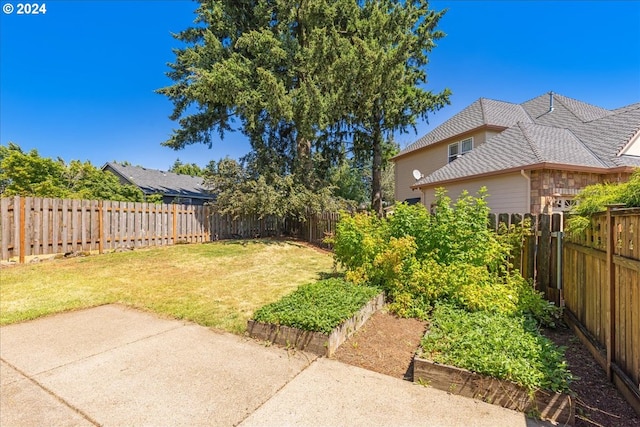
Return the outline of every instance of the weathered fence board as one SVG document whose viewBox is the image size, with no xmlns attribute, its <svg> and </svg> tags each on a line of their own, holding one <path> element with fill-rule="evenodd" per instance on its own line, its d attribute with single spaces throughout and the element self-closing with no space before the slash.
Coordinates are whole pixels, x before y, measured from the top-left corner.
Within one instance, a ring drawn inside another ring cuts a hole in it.
<svg viewBox="0 0 640 427">
<path fill-rule="evenodd" d="M 322 244 L 325 237 L 334 233 L 338 217 L 337 212 L 311 216 L 306 222 L 288 220 L 270 216 L 263 218 L 248 215 L 235 218 L 215 212 L 209 206 L 175 205 L 109 201 L 97 201 L 20 197 L 0 198 L 0 260 L 16 259 L 22 263 L 28 257 L 76 252 L 96 252 L 111 251 L 121 248 L 135 248 L 168 245 L 179 243 L 199 243 L 221 239 L 287 236 L 300 237 L 317 244 Z"/>
<path fill-rule="evenodd" d="M 606 215 L 595 215 L 586 233 L 576 236 L 569 236 L 563 246 L 564 264 L 563 270 L 565 309 L 569 322 L 622 393 L 640 414 L 640 262 L 638 228 L 640 224 L 640 209 L 609 209 Z"/>
</svg>

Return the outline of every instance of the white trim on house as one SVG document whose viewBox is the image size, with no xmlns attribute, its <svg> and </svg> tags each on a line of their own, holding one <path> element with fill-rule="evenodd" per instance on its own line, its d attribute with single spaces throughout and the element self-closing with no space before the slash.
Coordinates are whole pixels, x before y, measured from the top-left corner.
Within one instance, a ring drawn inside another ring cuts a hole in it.
<svg viewBox="0 0 640 427">
<path fill-rule="evenodd" d="M 619 156 L 623 155 L 636 156 L 640 157 L 640 131 L 638 131 L 630 140 L 620 152 L 618 155 Z"/>
</svg>

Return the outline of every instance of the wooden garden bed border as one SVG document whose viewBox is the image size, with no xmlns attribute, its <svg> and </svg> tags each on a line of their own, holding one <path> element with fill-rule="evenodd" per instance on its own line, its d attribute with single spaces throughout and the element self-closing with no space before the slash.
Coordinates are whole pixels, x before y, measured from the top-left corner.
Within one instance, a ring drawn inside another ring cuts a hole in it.
<svg viewBox="0 0 640 427">
<path fill-rule="evenodd" d="M 288 347 L 310 352 L 320 356 L 332 356 L 338 347 L 343 343 L 358 329 L 364 324 L 369 317 L 384 305 L 384 294 L 380 293 L 366 304 L 356 314 L 339 325 L 329 334 L 307 331 L 292 327 L 248 320 L 247 330 L 251 337 Z"/>
<path fill-rule="evenodd" d="M 473 398 L 538 417 L 543 420 L 573 426 L 575 422 L 575 403 L 571 396 L 564 394 L 544 391 L 540 390 L 535 392 L 533 396 L 523 387 L 512 382 L 485 376 L 463 369 L 438 363 L 422 358 L 416 353 L 413 364 L 413 382 L 422 384 L 457 395 Z"/>
</svg>

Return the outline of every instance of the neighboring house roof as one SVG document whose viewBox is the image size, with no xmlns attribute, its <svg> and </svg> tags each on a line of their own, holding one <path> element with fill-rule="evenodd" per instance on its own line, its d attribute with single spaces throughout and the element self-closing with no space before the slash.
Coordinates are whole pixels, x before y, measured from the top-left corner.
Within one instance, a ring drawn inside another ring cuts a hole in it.
<svg viewBox="0 0 640 427">
<path fill-rule="evenodd" d="M 159 170 L 149 169 L 137 166 L 123 165 L 113 162 L 109 162 L 104 165 L 102 169 L 109 169 L 133 185 L 138 186 L 146 195 L 155 194 L 162 194 L 167 196 L 191 198 L 210 199 L 214 198 L 212 194 L 207 192 L 204 186 L 203 178 L 163 171 Z"/>
<path fill-rule="evenodd" d="M 553 93 L 553 109 L 550 109 L 550 95 L 545 94 L 519 105 L 482 99 L 474 103 L 401 152 L 400 156 L 441 141 L 455 135 L 449 129 L 465 129 L 465 119 L 473 118 L 466 128 L 473 129 L 478 127 L 477 113 L 483 105 L 485 125 L 502 123 L 505 129 L 472 151 L 419 180 L 413 187 L 466 178 L 478 175 L 496 173 L 507 170 L 524 169 L 543 164 L 582 168 L 609 169 L 628 166 L 640 167 L 640 156 L 621 155 L 621 152 L 640 131 L 640 103 L 613 110 L 607 110 Z M 499 113 L 504 115 L 502 121 L 497 117 Z M 487 105 L 491 112 L 487 115 Z"/>
</svg>

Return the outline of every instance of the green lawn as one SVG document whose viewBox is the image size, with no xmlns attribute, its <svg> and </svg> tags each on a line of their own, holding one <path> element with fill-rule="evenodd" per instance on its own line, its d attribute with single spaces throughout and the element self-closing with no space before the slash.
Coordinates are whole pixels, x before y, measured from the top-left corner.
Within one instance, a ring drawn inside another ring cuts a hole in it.
<svg viewBox="0 0 640 427">
<path fill-rule="evenodd" d="M 0 326 L 59 312 L 116 302 L 235 333 L 242 333 L 246 328 L 246 322 L 259 307 L 274 302 L 300 285 L 320 278 L 321 274 L 332 272 L 333 260 L 330 255 L 297 243 L 265 240 L 261 241 L 234 241 L 205 244 L 181 245 L 42 262 L 37 264 L 21 265 L 0 270 Z"/>
</svg>

